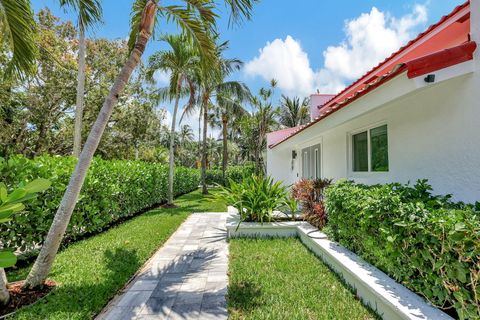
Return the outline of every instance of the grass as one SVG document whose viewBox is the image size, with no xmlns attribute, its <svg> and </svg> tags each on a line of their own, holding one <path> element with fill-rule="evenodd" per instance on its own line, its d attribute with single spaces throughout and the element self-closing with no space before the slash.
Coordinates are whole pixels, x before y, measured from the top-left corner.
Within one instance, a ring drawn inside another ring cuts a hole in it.
<svg viewBox="0 0 480 320">
<path fill-rule="evenodd" d="M 54 319 L 69 320 L 77 319 L 81 320 L 93 318 L 124 285 L 146 261 L 169 237 L 192 212 L 203 212 L 207 211 L 222 212 L 226 210 L 225 205 L 216 201 L 212 201 L 211 196 L 205 197 L 198 191 L 180 197 L 175 201 L 179 208 L 171 209 L 155 209 L 123 223 L 100 234 L 70 245 L 57 255 L 50 278 L 57 282 L 58 286 L 53 293 L 36 305 L 20 310 L 14 319 Z M 8 274 L 11 281 L 25 278 L 30 268 L 24 268 Z"/>
<path fill-rule="evenodd" d="M 231 320 L 242 319 L 302 319 L 333 319 L 337 320 L 344 319 L 352 320 L 357 319 L 377 319 L 376 315 L 362 304 L 334 273 L 306 248 L 298 239 L 234 239 L 230 241 L 230 280 L 228 295 L 228 306 Z"/>
</svg>

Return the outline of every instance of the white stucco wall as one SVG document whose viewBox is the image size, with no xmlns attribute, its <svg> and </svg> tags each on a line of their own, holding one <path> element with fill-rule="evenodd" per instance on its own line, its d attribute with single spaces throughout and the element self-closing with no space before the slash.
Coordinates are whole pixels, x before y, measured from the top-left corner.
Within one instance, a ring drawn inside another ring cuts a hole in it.
<svg viewBox="0 0 480 320">
<path fill-rule="evenodd" d="M 347 178 L 367 184 L 391 182 L 414 182 L 418 179 L 427 178 L 437 194 L 453 194 L 456 200 L 471 202 L 480 201 L 480 79 L 479 72 L 472 72 L 474 63 L 470 62 L 435 73 L 439 82 L 432 85 L 425 84 L 422 77 L 415 79 L 408 79 L 405 74 L 394 79 L 275 148 L 268 150 L 267 161 L 268 174 L 288 185 L 294 183 L 301 175 L 301 155 L 299 151 L 294 170 L 291 170 L 291 149 L 299 150 L 310 145 L 322 143 L 322 176 L 328 178 Z M 351 173 L 350 152 L 350 133 L 371 125 L 388 124 L 389 154 L 389 172 L 381 173 Z M 464 73 L 468 73 L 457 77 L 455 73 Z"/>
</svg>

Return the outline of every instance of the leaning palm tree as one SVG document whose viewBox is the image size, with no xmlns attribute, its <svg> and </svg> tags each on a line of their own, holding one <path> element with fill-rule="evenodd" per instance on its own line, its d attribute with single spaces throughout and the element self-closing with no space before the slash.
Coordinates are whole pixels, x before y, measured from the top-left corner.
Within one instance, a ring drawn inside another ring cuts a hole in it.
<svg viewBox="0 0 480 320">
<path fill-rule="evenodd" d="M 280 102 L 279 115 L 279 121 L 282 126 L 289 128 L 297 127 L 298 126 L 303 125 L 309 122 L 309 118 L 308 99 L 304 98 L 301 102 L 299 97 L 290 98 L 284 95 L 283 94 Z"/>
<path fill-rule="evenodd" d="M 161 38 L 170 45 L 172 50 L 155 52 L 150 58 L 147 74 L 147 78 L 153 80 L 155 72 L 160 71 L 171 73 L 170 80 L 170 86 L 164 90 L 165 94 L 159 94 L 166 99 L 170 100 L 173 96 L 175 100 L 172 118 L 169 148 L 169 165 L 168 188 L 168 206 L 173 206 L 174 190 L 173 191 L 174 173 L 174 163 L 175 137 L 177 118 L 178 107 L 184 86 L 188 86 L 187 89 L 193 87 L 192 83 L 195 73 L 200 61 L 199 53 L 188 38 L 184 35 L 168 35 Z M 195 90 L 190 90 L 190 101 L 194 101 Z"/>
<path fill-rule="evenodd" d="M 36 68 L 36 59 L 37 49 L 35 44 L 36 24 L 29 0 L 0 0 L 0 44 L 5 45 L 11 51 L 11 58 L 7 67 L 6 75 L 22 77 L 33 74 Z"/>
<path fill-rule="evenodd" d="M 79 39 L 78 44 L 79 48 L 78 53 L 78 66 L 77 83 L 76 102 L 75 117 L 74 132 L 73 155 L 76 157 L 80 156 L 81 149 L 81 143 L 82 137 L 81 133 L 82 129 L 82 122 L 84 105 L 85 87 L 86 48 L 85 32 L 87 28 L 92 26 L 101 21 L 102 17 L 102 10 L 100 0 L 60 0 L 60 5 L 63 7 L 68 7 L 77 13 L 78 19 L 78 29 Z"/>
<path fill-rule="evenodd" d="M 94 155 L 113 110 L 131 75 L 138 64 L 155 29 L 158 15 L 165 17 L 170 21 L 174 21 L 191 37 L 193 42 L 198 46 L 204 61 L 215 61 L 214 46 L 209 36 L 215 24 L 216 15 L 213 11 L 212 3 L 208 0 L 182 0 L 187 6 L 171 5 L 161 6 L 154 0 L 134 0 L 131 22 L 131 31 L 129 40 L 130 54 L 124 66 L 118 75 L 104 103 L 85 143 L 64 195 L 60 204 L 41 250 L 23 286 L 30 288 L 42 285 L 48 276 L 76 204 L 88 170 Z M 224 0 L 231 6 L 233 17 L 242 15 L 248 17 L 253 0 Z"/>
<path fill-rule="evenodd" d="M 76 204 L 89 167 L 107 124 L 115 106 L 134 70 L 138 65 L 155 28 L 157 14 L 167 16 L 167 19 L 176 21 L 199 46 L 202 53 L 206 59 L 212 59 L 213 46 L 209 36 L 217 15 L 213 13 L 211 3 L 207 0 L 186 0 L 186 7 L 176 5 L 166 6 L 160 6 L 155 0 L 135 0 L 133 7 L 133 12 L 131 22 L 132 27 L 129 41 L 130 49 L 130 54 L 124 66 L 119 73 L 100 111 L 83 148 L 66 190 L 41 250 L 23 286 L 30 288 L 42 285 L 48 276 Z"/>
</svg>

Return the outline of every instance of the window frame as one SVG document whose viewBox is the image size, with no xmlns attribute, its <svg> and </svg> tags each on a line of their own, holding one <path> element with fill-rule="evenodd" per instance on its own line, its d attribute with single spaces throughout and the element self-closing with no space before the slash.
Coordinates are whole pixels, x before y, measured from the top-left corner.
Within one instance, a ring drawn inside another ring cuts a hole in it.
<svg viewBox="0 0 480 320">
<path fill-rule="evenodd" d="M 348 172 L 352 175 L 382 174 L 387 174 L 391 171 L 390 164 L 390 157 L 391 151 L 389 123 L 386 121 L 381 121 L 355 130 L 348 133 L 347 137 L 348 141 L 349 150 L 348 155 Z M 371 130 L 377 128 L 387 125 L 387 143 L 388 163 L 388 167 L 389 167 L 387 171 L 372 171 L 371 136 Z M 367 143 L 368 171 L 354 171 L 354 147 L 353 138 L 355 135 L 366 132 L 367 132 Z"/>
</svg>

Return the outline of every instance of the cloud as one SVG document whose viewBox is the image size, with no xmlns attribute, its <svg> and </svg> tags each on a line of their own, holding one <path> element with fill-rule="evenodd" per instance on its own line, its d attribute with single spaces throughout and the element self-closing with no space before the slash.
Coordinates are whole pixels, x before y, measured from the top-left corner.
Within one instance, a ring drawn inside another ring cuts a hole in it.
<svg viewBox="0 0 480 320">
<path fill-rule="evenodd" d="M 307 53 L 303 50 L 299 41 L 288 35 L 285 40 L 279 39 L 269 42 L 259 51 L 259 55 L 245 65 L 245 73 L 252 77 L 260 77 L 268 81 L 273 78 L 277 79 L 279 88 L 285 93 L 306 96 L 318 89 L 323 93 L 334 93 L 339 91 L 352 81 L 358 78 L 398 49 L 414 36 L 415 31 L 427 21 L 427 8 L 423 5 L 415 5 L 412 12 L 399 18 L 393 17 L 390 13 L 381 11 L 374 6 L 369 13 L 364 13 L 355 19 L 345 22 L 345 40 L 335 46 L 330 46 L 323 52 L 324 60 L 324 66 L 318 70 L 312 70 Z"/>
<path fill-rule="evenodd" d="M 170 80 L 171 72 L 165 71 L 156 71 L 153 76 L 158 86 L 161 87 L 168 86 L 170 82 Z"/>
</svg>

